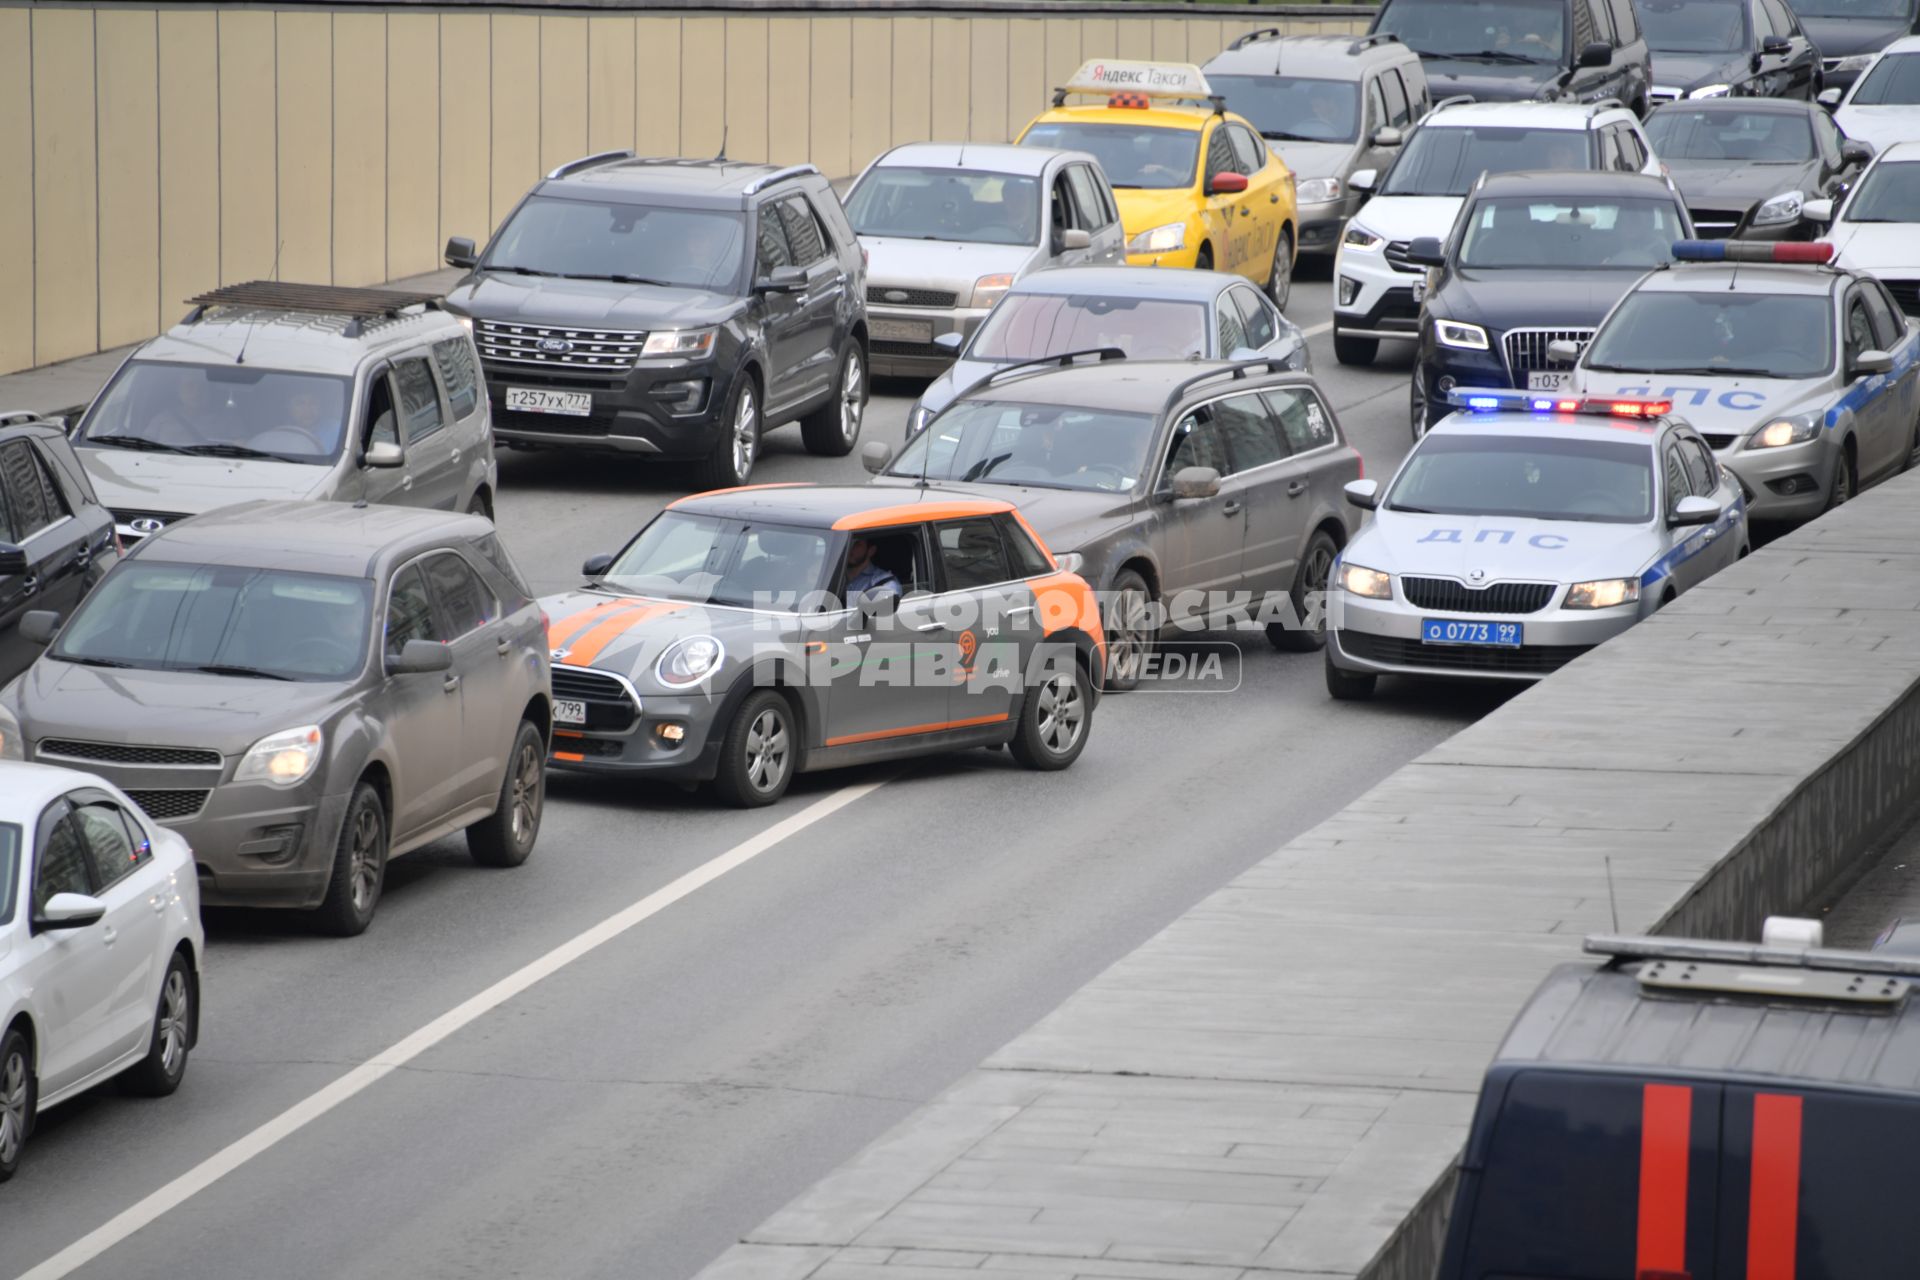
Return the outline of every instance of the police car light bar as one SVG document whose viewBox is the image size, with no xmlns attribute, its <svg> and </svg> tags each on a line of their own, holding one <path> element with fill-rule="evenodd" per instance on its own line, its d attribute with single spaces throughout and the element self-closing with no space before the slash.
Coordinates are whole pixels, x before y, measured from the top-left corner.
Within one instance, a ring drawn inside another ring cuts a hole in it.
<svg viewBox="0 0 1920 1280">
<path fill-rule="evenodd" d="M 1456 388 L 1446 394 L 1449 402 L 1470 412 L 1523 412 L 1541 414 L 1574 414 L 1648 419 L 1662 417 L 1672 411 L 1672 400 L 1552 396 L 1521 390 L 1490 388 Z"/>
<path fill-rule="evenodd" d="M 1065 84 L 1065 91 L 1080 93 L 1128 94 L 1164 98 L 1205 99 L 1212 97 L 1214 92 L 1200 68 L 1193 64 L 1164 63 L 1113 59 L 1096 59 L 1084 63 Z"/>
<path fill-rule="evenodd" d="M 1674 242 L 1671 253 L 1677 262 L 1699 262 L 1774 263 L 1824 265 L 1830 263 L 1834 255 L 1834 246 L 1826 242 L 1797 243 L 1789 242 L 1760 243 L 1729 240 L 1684 240 Z"/>
</svg>

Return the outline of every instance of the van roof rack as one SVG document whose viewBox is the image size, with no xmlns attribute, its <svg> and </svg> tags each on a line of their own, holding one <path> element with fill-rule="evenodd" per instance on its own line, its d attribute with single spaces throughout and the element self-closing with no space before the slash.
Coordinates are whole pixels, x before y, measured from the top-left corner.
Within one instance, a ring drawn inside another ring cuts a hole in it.
<svg viewBox="0 0 1920 1280">
<path fill-rule="evenodd" d="M 1797 969 L 1834 973 L 1867 974 L 1920 979 L 1920 956 L 1827 948 L 1769 945 L 1762 943 L 1614 935 L 1592 935 L 1583 940 L 1586 953 L 1628 960 L 1690 961 L 1781 969 Z"/>
<path fill-rule="evenodd" d="M 799 164 L 778 169 L 772 172 L 757 176 L 748 182 L 743 191 L 743 195 L 752 195 L 776 183 L 793 178 L 819 174 L 820 170 L 814 164 Z"/>
<path fill-rule="evenodd" d="M 1115 347 L 1103 347 L 1074 350 L 1020 362 L 1000 367 L 975 384 L 976 387 L 987 387 L 1009 377 L 1030 375 L 1051 368 L 1066 368 L 1089 356 L 1096 357 L 1095 364 L 1127 358 L 1125 350 Z"/>
<path fill-rule="evenodd" d="M 635 152 L 629 149 L 607 151 L 586 156 L 561 164 L 546 175 L 548 180 L 560 179 L 593 167 L 637 158 Z"/>
<path fill-rule="evenodd" d="M 1347 47 L 1348 56 L 1356 56 L 1377 45 L 1387 43 L 1401 43 L 1399 34 L 1391 32 L 1375 32 L 1358 37 Z"/>
<path fill-rule="evenodd" d="M 211 307 L 238 307 L 344 315 L 354 318 L 345 336 L 358 337 L 366 320 L 394 319 L 413 309 L 443 309 L 443 299 L 439 294 L 268 281 L 254 281 L 225 286 L 187 299 L 193 309 L 181 323 L 197 324 Z"/>
<path fill-rule="evenodd" d="M 1168 392 L 1162 412 L 1171 409 L 1191 388 L 1218 379 L 1239 380 L 1255 374 L 1291 372 L 1286 357 L 1258 357 L 1253 359 L 1234 362 L 1224 367 L 1216 367 L 1183 379 Z"/>
</svg>

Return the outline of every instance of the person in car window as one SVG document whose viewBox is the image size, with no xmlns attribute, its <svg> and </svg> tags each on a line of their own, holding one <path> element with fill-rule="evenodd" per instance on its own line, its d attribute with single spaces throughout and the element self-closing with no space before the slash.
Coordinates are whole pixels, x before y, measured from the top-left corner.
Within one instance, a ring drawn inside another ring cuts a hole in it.
<svg viewBox="0 0 1920 1280">
<path fill-rule="evenodd" d="M 202 443 L 204 439 L 203 427 L 210 410 L 207 382 L 199 369 L 183 369 L 173 379 L 173 400 L 156 409 L 147 425 L 146 437 L 167 444 L 186 446 Z"/>
<path fill-rule="evenodd" d="M 308 441 L 315 453 L 331 453 L 337 442 L 340 426 L 338 420 L 328 422 L 326 397 L 318 386 L 304 378 L 295 383 L 287 398 L 282 429 L 297 432 Z"/>
<path fill-rule="evenodd" d="M 847 601 L 850 605 L 865 600 L 879 600 L 902 593 L 900 583 L 894 574 L 874 559 L 875 547 L 866 539 L 855 535 L 849 542 L 846 564 L 847 572 Z"/>
</svg>

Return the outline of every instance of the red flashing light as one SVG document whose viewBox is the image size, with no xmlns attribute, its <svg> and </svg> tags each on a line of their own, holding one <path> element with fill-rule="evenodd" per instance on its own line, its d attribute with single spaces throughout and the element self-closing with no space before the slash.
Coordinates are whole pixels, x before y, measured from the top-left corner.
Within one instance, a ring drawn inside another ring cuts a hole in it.
<svg viewBox="0 0 1920 1280">
<path fill-rule="evenodd" d="M 1834 246 L 1826 242 L 1794 243 L 1780 242 L 1773 245 L 1773 261 L 1782 263 L 1828 264 L 1834 256 Z"/>
<path fill-rule="evenodd" d="M 1618 416 L 1641 418 L 1656 418 L 1668 414 L 1672 408 L 1672 402 L 1668 400 L 1615 400 L 1606 403 L 1609 411 Z"/>
</svg>

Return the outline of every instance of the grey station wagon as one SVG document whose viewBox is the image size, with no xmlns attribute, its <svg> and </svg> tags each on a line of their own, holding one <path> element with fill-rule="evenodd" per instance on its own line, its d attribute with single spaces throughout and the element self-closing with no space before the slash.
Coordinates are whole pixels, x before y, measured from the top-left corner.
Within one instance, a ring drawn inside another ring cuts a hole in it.
<svg viewBox="0 0 1920 1280">
<path fill-rule="evenodd" d="M 358 934 L 374 916 L 388 859 L 463 829 L 476 862 L 515 866 L 531 853 L 540 823 L 550 718 L 550 678 L 544 619 L 489 523 L 479 517 L 358 504 L 257 502 L 222 509 L 173 526 L 131 550 L 65 623 L 51 611 L 27 615 L 22 630 L 52 645 L 0 698 L 0 751 L 94 772 L 123 789 L 152 819 L 184 835 L 196 853 L 202 902 L 311 909 L 330 933 Z"/>
</svg>

